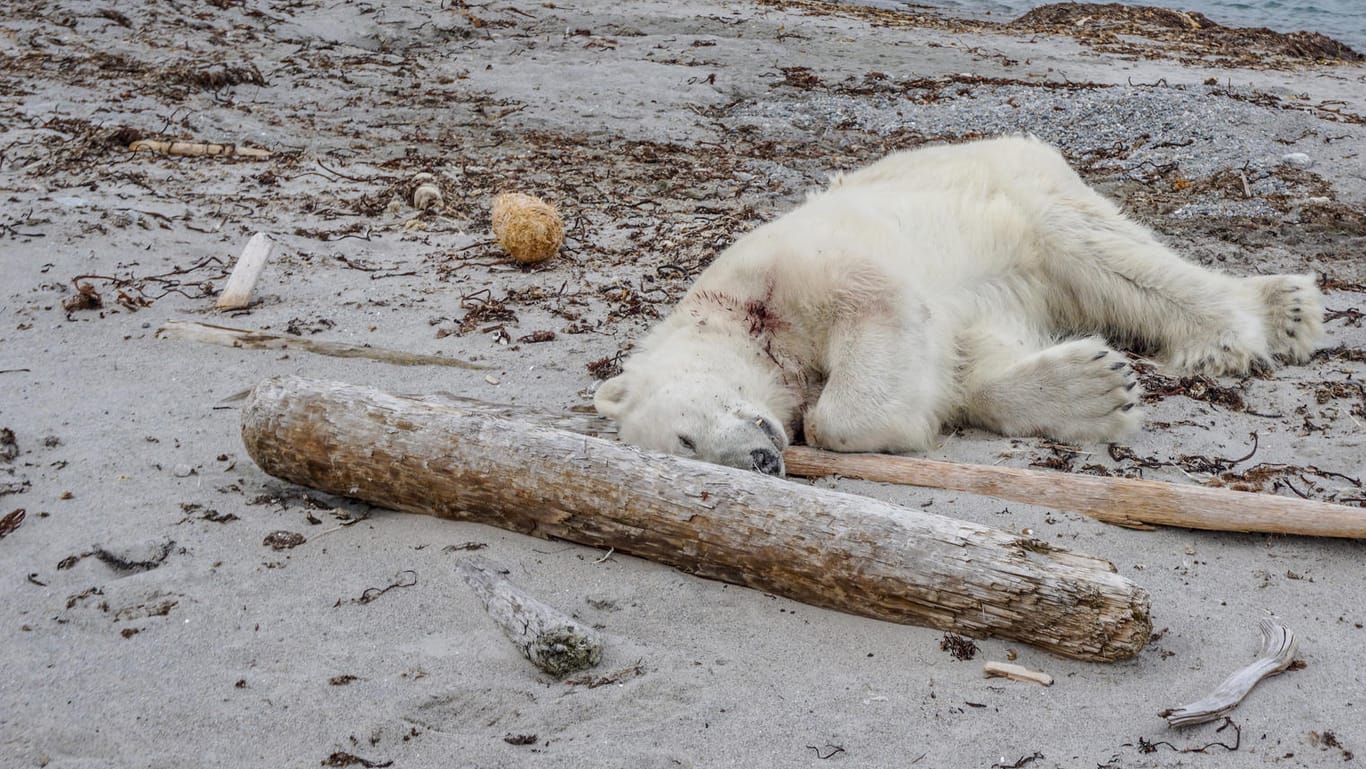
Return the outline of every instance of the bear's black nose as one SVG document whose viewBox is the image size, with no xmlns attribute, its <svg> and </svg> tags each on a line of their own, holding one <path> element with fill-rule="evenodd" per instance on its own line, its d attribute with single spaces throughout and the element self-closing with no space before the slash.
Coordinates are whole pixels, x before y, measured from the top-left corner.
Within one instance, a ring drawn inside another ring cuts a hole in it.
<svg viewBox="0 0 1366 769">
<path fill-rule="evenodd" d="M 771 449 L 757 449 L 750 452 L 753 469 L 768 475 L 781 475 L 783 469 L 780 455 Z"/>
</svg>

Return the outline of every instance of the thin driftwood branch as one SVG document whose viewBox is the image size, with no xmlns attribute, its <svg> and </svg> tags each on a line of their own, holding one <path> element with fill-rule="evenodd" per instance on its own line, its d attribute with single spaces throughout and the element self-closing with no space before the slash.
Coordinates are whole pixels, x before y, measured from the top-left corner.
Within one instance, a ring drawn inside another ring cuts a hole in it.
<svg viewBox="0 0 1366 769">
<path fill-rule="evenodd" d="M 168 321 L 156 331 L 156 338 L 179 339 L 236 348 L 274 350 L 297 350 L 340 358 L 361 358 L 399 365 L 436 365 L 479 370 L 485 370 L 489 367 L 445 356 L 418 354 L 373 347 L 262 332 L 189 321 Z"/>
<path fill-rule="evenodd" d="M 1290 666 L 1294 659 L 1297 649 L 1297 640 L 1293 632 L 1284 626 L 1264 617 L 1257 625 L 1262 639 L 1262 646 L 1257 660 L 1228 677 L 1214 692 L 1199 701 L 1176 708 L 1163 711 L 1159 715 L 1167 720 L 1170 727 L 1183 727 L 1212 721 L 1222 717 L 1236 707 L 1262 679 L 1282 672 Z"/>
<path fill-rule="evenodd" d="M 1113 478 L 1003 467 L 961 464 L 899 456 L 863 454 L 839 454 L 803 447 L 791 447 L 783 454 L 788 475 L 807 477 L 834 475 L 859 479 L 968 492 L 1080 513 L 1120 526 L 1143 528 L 1158 525 L 1225 531 L 1258 532 L 1366 539 L 1366 510 L 1316 501 L 1223 489 L 1122 478 Z"/>
<path fill-rule="evenodd" d="M 483 602 L 490 616 L 526 658 L 541 670 L 557 678 L 596 666 L 601 659 L 602 643 L 597 634 L 568 616 L 531 596 L 504 577 L 502 570 L 480 559 L 468 559 L 458 567 L 467 582 Z"/>
<path fill-rule="evenodd" d="M 485 523 L 520 532 L 634 554 L 707 577 L 752 587 L 816 605 L 891 621 L 922 624 L 961 633 L 1014 638 L 1066 656 L 1104 662 L 1133 656 L 1145 645 L 1151 631 L 1148 594 L 1116 572 L 1108 561 L 987 527 L 763 475 L 640 450 L 614 442 L 496 416 L 482 410 L 394 396 L 369 388 L 292 377 L 268 380 L 257 386 L 242 408 L 242 434 L 248 453 L 264 471 L 280 478 L 389 508 Z"/>
</svg>

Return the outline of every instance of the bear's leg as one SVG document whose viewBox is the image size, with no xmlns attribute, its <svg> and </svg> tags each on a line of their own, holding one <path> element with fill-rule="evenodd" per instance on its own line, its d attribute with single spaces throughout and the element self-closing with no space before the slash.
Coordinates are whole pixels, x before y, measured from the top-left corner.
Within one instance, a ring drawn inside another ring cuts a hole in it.
<svg viewBox="0 0 1366 769">
<path fill-rule="evenodd" d="M 1123 216 L 1116 207 L 1079 182 L 1046 216 L 1049 253 L 1042 262 L 1049 306 L 1062 325 L 1076 331 L 1105 333 L 1113 338 L 1153 348 L 1161 360 L 1178 371 L 1218 374 L 1241 374 L 1265 366 L 1277 358 L 1294 362 L 1304 362 L 1322 337 L 1322 301 L 1312 274 L 1237 278 L 1189 263 L 1161 244 L 1147 229 Z"/>
<path fill-rule="evenodd" d="M 822 364 L 827 380 L 816 403 L 803 415 L 803 428 L 808 445 L 835 451 L 895 453 L 928 449 L 935 444 L 943 422 L 951 411 L 952 361 L 949 351 L 929 325 L 927 314 L 914 323 L 888 317 L 890 313 L 853 313 L 832 323 Z"/>
<path fill-rule="evenodd" d="M 1041 435 L 1064 441 L 1120 441 L 1140 427 L 1142 414 L 1137 406 L 1140 389 L 1126 358 L 1110 348 L 1102 337 L 1094 336 L 1055 344 L 1040 335 L 1022 339 L 1019 328 L 993 328 L 986 322 L 970 330 L 962 339 L 963 421 L 1006 435 Z"/>
</svg>

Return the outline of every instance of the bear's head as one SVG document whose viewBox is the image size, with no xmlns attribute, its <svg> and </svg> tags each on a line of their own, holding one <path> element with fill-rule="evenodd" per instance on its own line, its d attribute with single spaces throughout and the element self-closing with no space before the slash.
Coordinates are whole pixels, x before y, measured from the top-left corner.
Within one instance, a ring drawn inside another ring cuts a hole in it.
<svg viewBox="0 0 1366 769">
<path fill-rule="evenodd" d="M 717 355 L 714 348 L 709 355 L 689 356 L 639 354 L 628 361 L 623 374 L 603 382 L 595 394 L 596 411 L 618 422 L 621 441 L 645 448 L 772 475 L 784 474 L 782 453 L 790 441 L 783 426 L 795 408 L 791 395 L 771 381 L 773 375 L 762 367 L 727 355 Z"/>
</svg>

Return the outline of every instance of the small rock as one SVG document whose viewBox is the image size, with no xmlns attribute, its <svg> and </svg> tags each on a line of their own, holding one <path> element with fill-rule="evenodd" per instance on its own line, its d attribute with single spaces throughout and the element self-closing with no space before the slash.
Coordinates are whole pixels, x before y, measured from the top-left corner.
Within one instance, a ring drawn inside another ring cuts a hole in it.
<svg viewBox="0 0 1366 769">
<path fill-rule="evenodd" d="M 1282 157 L 1282 162 L 1295 168 L 1302 169 L 1307 169 L 1314 165 L 1314 161 L 1310 156 L 1304 153 L 1288 153 Z"/>
<path fill-rule="evenodd" d="M 188 464 L 181 463 L 176 465 L 173 469 L 173 474 L 177 477 L 182 478 L 187 477 L 195 473 L 194 469 Z"/>
<path fill-rule="evenodd" d="M 281 530 L 272 532 L 265 537 L 262 544 L 268 546 L 275 550 L 282 550 L 289 549 L 296 547 L 305 543 L 306 539 L 303 535 L 295 532 L 285 531 Z"/>
</svg>

